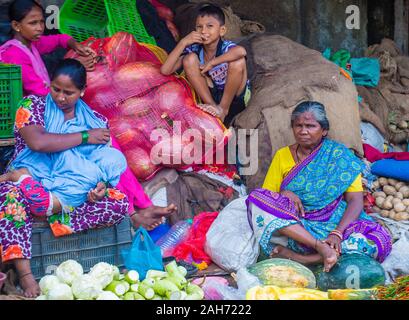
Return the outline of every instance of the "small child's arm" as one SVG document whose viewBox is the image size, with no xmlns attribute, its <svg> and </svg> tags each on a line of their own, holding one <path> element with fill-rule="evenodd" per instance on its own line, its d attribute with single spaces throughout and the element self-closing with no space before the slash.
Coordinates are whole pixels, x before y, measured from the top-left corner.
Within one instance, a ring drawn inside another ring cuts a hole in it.
<svg viewBox="0 0 409 320">
<path fill-rule="evenodd" d="M 179 41 L 177 45 L 168 56 L 168 57 L 162 66 L 160 70 L 163 75 L 168 75 L 172 74 L 182 67 L 182 63 L 183 57 L 182 55 L 186 47 L 192 44 L 197 43 L 201 43 L 202 39 L 200 33 L 193 31 L 185 37 Z"/>
<path fill-rule="evenodd" d="M 231 48 L 225 53 L 219 56 L 214 58 L 207 63 L 205 65 L 201 66 L 201 73 L 204 74 L 206 73 L 214 67 L 223 63 L 229 63 L 240 59 L 245 57 L 247 53 L 244 47 L 238 45 Z"/>
</svg>

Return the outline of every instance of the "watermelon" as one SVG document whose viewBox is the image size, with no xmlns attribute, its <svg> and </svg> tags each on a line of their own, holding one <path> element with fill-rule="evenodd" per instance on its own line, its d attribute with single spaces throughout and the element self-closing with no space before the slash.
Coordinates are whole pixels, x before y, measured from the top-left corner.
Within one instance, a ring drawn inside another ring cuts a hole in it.
<svg viewBox="0 0 409 320">
<path fill-rule="evenodd" d="M 368 289 L 385 283 L 385 273 L 383 267 L 375 260 L 363 254 L 354 253 L 352 254 L 345 254 L 341 256 L 334 267 L 328 272 L 324 272 L 322 265 L 313 270 L 317 281 L 317 285 L 320 290 L 326 291 L 330 289 Z"/>
<path fill-rule="evenodd" d="M 249 267 L 248 266 L 248 271 L 259 279 L 263 285 L 272 285 L 280 287 L 285 287 L 308 288 L 314 289 L 316 286 L 316 280 L 314 275 L 311 270 L 299 263 L 288 259 L 272 258 L 257 263 Z"/>
</svg>

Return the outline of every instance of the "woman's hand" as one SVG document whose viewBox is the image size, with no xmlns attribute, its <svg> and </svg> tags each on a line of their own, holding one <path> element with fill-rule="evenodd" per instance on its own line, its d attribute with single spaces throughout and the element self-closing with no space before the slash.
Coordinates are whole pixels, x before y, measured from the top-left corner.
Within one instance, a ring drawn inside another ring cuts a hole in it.
<svg viewBox="0 0 409 320">
<path fill-rule="evenodd" d="M 292 201 L 293 201 L 297 210 L 301 217 L 303 217 L 305 216 L 305 212 L 301 201 L 299 197 L 294 193 L 293 192 L 288 190 L 285 190 L 280 193 L 280 194 L 287 197 L 288 198 Z"/>
<path fill-rule="evenodd" d="M 96 128 L 98 129 L 94 129 L 88 130 L 89 137 L 88 140 L 88 144 L 105 144 L 109 142 L 110 140 L 110 134 L 109 129 L 105 128 Z"/>
<path fill-rule="evenodd" d="M 86 71 L 91 71 L 95 70 L 96 57 L 95 59 L 92 55 L 84 56 L 80 56 L 80 55 L 75 58 L 75 59 L 79 61 L 85 67 Z"/>
<path fill-rule="evenodd" d="M 88 196 L 88 201 L 91 202 L 96 202 L 102 199 L 105 195 L 106 190 L 106 186 L 105 183 L 101 182 L 99 182 L 96 187 L 96 188 L 89 191 Z"/>
<path fill-rule="evenodd" d="M 83 56 L 90 56 L 94 59 L 97 55 L 95 51 L 93 49 L 78 42 L 74 42 L 72 45 L 72 48 L 78 55 Z"/>
<path fill-rule="evenodd" d="M 328 244 L 331 248 L 335 249 L 335 250 L 339 256 L 341 253 L 341 239 L 337 236 L 333 234 L 329 234 L 327 238 L 324 242 Z"/>
</svg>

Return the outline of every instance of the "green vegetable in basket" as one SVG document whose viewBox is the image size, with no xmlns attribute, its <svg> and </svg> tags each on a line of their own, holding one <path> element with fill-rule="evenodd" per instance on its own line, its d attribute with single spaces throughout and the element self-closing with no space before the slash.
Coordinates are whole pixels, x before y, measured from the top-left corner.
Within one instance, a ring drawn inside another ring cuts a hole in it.
<svg viewBox="0 0 409 320">
<path fill-rule="evenodd" d="M 47 300 L 74 300 L 74 298 L 73 293 L 71 289 L 67 284 L 61 283 L 60 283 L 51 288 L 46 296 Z"/>
<path fill-rule="evenodd" d="M 39 285 L 42 293 L 43 295 L 47 295 L 50 289 L 54 287 L 56 285 L 61 283 L 59 279 L 56 276 L 52 275 L 46 275 L 39 281 Z"/>
<path fill-rule="evenodd" d="M 135 284 L 139 282 L 139 273 L 135 270 L 129 270 L 126 274 L 124 278 L 124 280 L 130 284 Z"/>
<path fill-rule="evenodd" d="M 155 279 L 151 278 L 148 278 L 144 279 L 141 283 L 146 285 L 150 287 L 152 287 L 155 283 L 156 282 Z"/>
<path fill-rule="evenodd" d="M 149 300 L 153 298 L 155 294 L 155 292 L 151 287 L 144 283 L 139 284 L 138 293 L 142 295 L 144 298 Z"/>
<path fill-rule="evenodd" d="M 126 291 L 127 293 L 130 289 L 130 285 L 127 281 L 123 280 L 121 280 L 121 284 L 122 282 L 125 287 L 126 289 L 125 293 Z"/>
<path fill-rule="evenodd" d="M 154 279 L 159 278 L 164 278 L 169 275 L 168 274 L 168 273 L 164 271 L 154 270 L 148 270 L 146 276 L 146 278 L 150 278 Z"/>
<path fill-rule="evenodd" d="M 95 279 L 95 280 L 101 284 L 102 288 L 104 288 L 112 282 L 114 278 L 114 275 L 116 271 L 113 267 L 113 266 L 105 262 L 100 262 L 93 266 L 90 270 L 89 275 Z"/>
<path fill-rule="evenodd" d="M 168 279 L 177 285 L 179 289 L 183 289 L 187 284 L 187 281 L 185 277 L 183 276 L 178 267 L 175 260 L 173 260 L 173 261 L 166 265 L 165 268 L 169 276 Z"/>
<path fill-rule="evenodd" d="M 138 283 L 130 285 L 130 291 L 133 292 L 138 292 L 139 284 L 140 283 Z"/>
<path fill-rule="evenodd" d="M 190 283 L 189 283 L 186 289 L 186 293 L 189 295 L 194 295 L 198 297 L 199 299 L 196 300 L 203 300 L 204 298 L 204 292 L 202 288 L 197 285 Z"/>
<path fill-rule="evenodd" d="M 187 269 L 186 268 L 182 266 L 178 266 L 179 273 L 183 276 L 186 277 L 187 273 Z"/>
<path fill-rule="evenodd" d="M 83 269 L 81 265 L 77 262 L 73 260 L 67 260 L 59 265 L 57 268 L 55 273 L 59 280 L 64 283 L 70 285 L 72 285 L 74 279 L 82 275 L 83 275 Z"/>
<path fill-rule="evenodd" d="M 103 292 L 99 294 L 99 296 L 95 299 L 98 300 L 120 300 L 120 299 L 117 295 L 110 291 L 103 291 Z"/>
<path fill-rule="evenodd" d="M 115 280 L 109 284 L 105 289 L 106 291 L 110 291 L 117 295 L 117 296 L 121 296 L 125 294 L 127 292 L 126 287 L 122 281 L 115 281 Z"/>
<path fill-rule="evenodd" d="M 102 291 L 102 287 L 100 283 L 91 276 L 89 274 L 85 274 L 73 280 L 71 290 L 72 288 L 72 292 L 77 299 L 92 300 L 97 298 Z"/>
<path fill-rule="evenodd" d="M 156 281 L 153 287 L 155 293 L 161 296 L 166 296 L 167 298 L 171 298 L 170 297 L 173 292 L 178 292 L 180 291 L 178 287 L 172 282 L 168 279 L 162 279 L 157 281 Z"/>
</svg>

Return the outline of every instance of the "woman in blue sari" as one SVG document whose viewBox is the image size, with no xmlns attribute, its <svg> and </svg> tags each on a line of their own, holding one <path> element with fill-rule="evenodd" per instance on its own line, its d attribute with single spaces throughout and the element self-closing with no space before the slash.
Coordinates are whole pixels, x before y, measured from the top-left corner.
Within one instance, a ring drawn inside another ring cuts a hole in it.
<svg viewBox="0 0 409 320">
<path fill-rule="evenodd" d="M 303 102 L 296 107 L 291 116 L 291 123 L 296 143 L 277 151 L 265 179 L 262 189 L 255 189 L 247 199 L 248 212 L 253 230 L 263 252 L 271 257 L 289 258 L 304 264 L 324 263 L 324 271 L 329 271 L 337 261 L 339 255 L 351 252 L 366 254 L 382 262 L 391 250 L 391 238 L 388 232 L 363 211 L 363 192 L 361 178 L 363 163 L 345 146 L 326 137 L 330 128 L 324 106 L 317 102 Z"/>
</svg>

